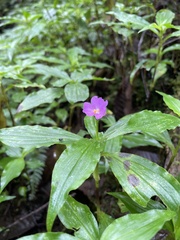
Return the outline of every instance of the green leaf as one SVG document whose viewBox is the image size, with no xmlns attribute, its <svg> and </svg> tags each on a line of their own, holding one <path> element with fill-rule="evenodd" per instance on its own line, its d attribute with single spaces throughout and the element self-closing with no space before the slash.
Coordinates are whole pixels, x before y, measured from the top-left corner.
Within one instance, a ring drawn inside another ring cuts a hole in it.
<svg viewBox="0 0 180 240">
<path fill-rule="evenodd" d="M 167 64 L 162 62 L 160 63 L 159 63 L 155 71 L 156 71 L 155 74 L 154 79 L 153 79 L 155 83 L 157 80 L 158 79 L 163 75 L 166 73 L 167 69 Z M 154 69 L 153 70 L 154 72 Z"/>
<path fill-rule="evenodd" d="M 141 240 L 145 240 L 143 239 L 149 240 L 162 228 L 165 222 L 173 218 L 175 214 L 175 213 L 170 211 L 164 210 L 151 210 L 144 213 L 138 214 L 130 214 L 115 220 L 111 225 L 109 225 L 102 235 L 100 239 L 101 240 L 115 240 L 119 239 L 124 240 L 136 239 Z"/>
<path fill-rule="evenodd" d="M 114 220 L 111 216 L 101 211 L 100 211 L 98 215 L 99 225 L 100 234 L 101 236 L 104 231 Z"/>
<path fill-rule="evenodd" d="M 110 139 L 114 138 L 118 136 L 124 135 L 124 134 L 132 132 L 130 131 L 132 130 L 128 131 L 127 132 L 127 128 L 128 122 L 132 116 L 133 115 L 128 115 L 122 118 L 111 126 L 111 128 L 110 126 L 104 134 L 104 137 L 108 139 Z"/>
<path fill-rule="evenodd" d="M 60 98 L 63 94 L 63 89 L 59 88 L 47 88 L 49 89 L 41 90 L 34 92 L 28 95 L 19 106 L 17 110 L 19 112 L 31 109 L 45 103 L 50 103 L 56 98 Z"/>
<path fill-rule="evenodd" d="M 167 52 L 176 50 L 180 51 L 180 44 L 175 44 L 171 45 L 171 46 L 166 48 L 163 50 L 163 54 L 167 53 Z M 180 32 L 180 31 L 179 30 L 179 32 Z M 180 34 L 179 33 L 179 35 L 180 35 Z"/>
<path fill-rule="evenodd" d="M 0 198 L 0 203 L 6 201 L 10 200 L 15 198 L 15 196 L 11 196 L 1 195 Z"/>
<path fill-rule="evenodd" d="M 110 152 L 115 153 L 115 152 L 119 153 L 121 149 L 122 145 L 121 137 L 119 136 L 116 137 L 111 139 L 110 139 L 106 141 L 104 151 L 106 152 Z"/>
<path fill-rule="evenodd" d="M 158 12 L 156 15 L 156 23 L 159 25 L 163 25 L 168 23 L 172 23 L 173 20 L 175 16 L 175 14 L 169 10 L 165 9 L 163 9 L 159 11 Z"/>
<path fill-rule="evenodd" d="M 66 233 L 56 232 L 47 232 L 45 233 L 38 233 L 33 235 L 29 235 L 24 237 L 19 238 L 16 240 L 78 240 L 77 238 Z"/>
<path fill-rule="evenodd" d="M 165 38 L 168 39 L 172 37 L 179 37 L 180 35 L 180 30 L 176 31 L 170 34 Z M 175 49 L 175 50 L 179 50 L 177 49 L 179 48 Z M 176 45 L 175 43 L 173 46 Z M 179 45 L 178 43 L 177 45 Z"/>
<path fill-rule="evenodd" d="M 180 239 L 180 208 L 179 208 L 175 218 L 173 219 L 174 229 L 175 239 Z"/>
<path fill-rule="evenodd" d="M 76 82 L 81 82 L 87 80 L 89 80 L 93 78 L 92 73 L 92 69 L 85 69 L 81 72 L 77 71 L 72 72 L 71 75 L 71 79 Z"/>
<path fill-rule="evenodd" d="M 96 134 L 98 130 L 98 122 L 95 118 L 94 116 L 90 117 L 89 116 L 85 116 L 84 121 L 85 126 L 88 132 L 92 138 L 96 137 Z"/>
<path fill-rule="evenodd" d="M 143 18 L 137 15 L 133 14 L 131 14 L 119 11 L 120 10 L 116 10 L 116 11 L 107 12 L 107 14 L 109 14 L 113 15 L 120 21 L 126 24 L 130 23 L 131 24 L 133 29 L 141 29 L 147 25 L 149 25 L 149 22 L 148 22 Z"/>
<path fill-rule="evenodd" d="M 100 158 L 100 153 L 101 149 L 100 147 L 100 143 L 91 139 L 83 139 L 71 145 L 62 153 L 55 166 L 53 171 L 51 188 L 51 192 L 49 205 L 47 219 L 47 227 L 48 231 L 50 231 L 56 216 L 68 197 L 68 193 L 72 190 L 77 188 L 93 173 Z"/>
<path fill-rule="evenodd" d="M 31 66 L 32 72 L 33 70 L 33 73 L 40 74 L 44 75 L 47 78 L 51 77 L 55 77 L 63 79 L 71 80 L 68 74 L 60 69 L 58 65 L 54 67 L 46 66 L 48 65 L 39 64 L 35 64 Z"/>
<path fill-rule="evenodd" d="M 85 101 L 89 96 L 89 91 L 88 87 L 84 84 L 80 83 L 71 83 L 66 85 L 64 90 L 65 94 L 65 95 L 67 99 L 70 103 L 75 103 L 81 101 Z"/>
<path fill-rule="evenodd" d="M 44 146 L 50 146 L 54 144 L 69 144 L 81 139 L 81 137 L 77 135 L 70 132 L 64 130 L 60 128 L 44 127 L 36 125 L 37 126 L 30 126 L 27 125 L 23 126 L 18 126 L 9 128 L 1 129 L 0 132 L 0 141 L 4 143 L 6 145 L 13 147 L 19 147 L 27 149 L 38 148 Z"/>
<path fill-rule="evenodd" d="M 133 70 L 130 75 L 130 83 L 132 84 L 136 74 L 139 70 L 140 69 L 141 69 L 143 65 L 147 60 L 144 59 L 142 60 L 137 64 L 135 66 Z"/>
<path fill-rule="evenodd" d="M 161 133 L 156 132 L 152 133 L 148 133 L 149 138 L 153 138 L 167 145 L 172 151 L 174 150 L 174 146 L 172 142 L 169 134 L 168 131 L 165 131 Z"/>
<path fill-rule="evenodd" d="M 105 138 L 110 139 L 120 135 L 123 135 L 128 133 L 140 131 L 144 133 L 161 133 L 165 131 L 166 130 L 174 129 L 175 127 L 180 126 L 180 119 L 176 117 L 169 114 L 166 114 L 159 111 L 153 111 L 145 110 L 134 114 L 128 115 L 122 118 L 108 129 L 105 133 L 104 136 Z"/>
<path fill-rule="evenodd" d="M 175 113 L 180 116 L 180 100 L 179 100 L 175 98 L 170 95 L 157 91 L 157 93 L 158 93 L 163 96 L 163 99 L 167 106 Z"/>
<path fill-rule="evenodd" d="M 114 31 L 119 34 L 125 37 L 125 38 L 129 38 L 134 32 L 132 30 L 125 28 L 124 28 L 119 24 L 114 24 L 112 27 L 113 31 Z"/>
<path fill-rule="evenodd" d="M 15 178 L 19 176 L 24 168 L 25 164 L 24 159 L 22 158 L 16 158 L 18 159 L 13 159 L 6 164 L 2 172 L 1 178 L 0 181 L 0 194 L 8 184 L 11 181 Z"/>
<path fill-rule="evenodd" d="M 174 129 L 176 127 L 180 125 L 180 119 L 176 117 L 169 114 L 166 114 L 159 111 L 153 111 L 146 110 L 133 114 L 128 122 L 127 127 L 127 131 L 129 131 L 134 132 L 139 130 L 140 131 L 144 133 L 160 133 L 165 131 L 166 130 Z"/>
<path fill-rule="evenodd" d="M 130 134 L 123 136 L 123 146 L 128 147 L 126 148 L 131 148 L 141 146 L 155 146 L 161 148 L 162 148 L 162 145 L 156 140 L 152 138 L 150 138 L 150 136 L 137 133 L 132 133 L 134 134 Z"/>
<path fill-rule="evenodd" d="M 95 240 L 99 239 L 99 231 L 97 222 L 94 216 L 91 212 L 89 208 L 85 205 L 78 202 L 70 196 L 69 195 L 66 201 L 60 211 L 58 215 L 61 221 L 65 227 L 72 230 L 76 229 L 75 235 L 78 239 L 82 239 Z"/>
<path fill-rule="evenodd" d="M 156 35 L 160 35 L 159 34 L 158 30 L 160 30 L 160 28 L 156 23 L 152 23 L 152 24 L 147 25 L 142 28 L 139 32 L 139 33 L 144 31 L 149 30 L 156 34 Z"/>
<path fill-rule="evenodd" d="M 120 209 L 122 205 L 122 204 L 126 207 L 127 211 L 125 212 L 129 211 L 131 213 L 141 213 L 145 212 L 149 210 L 158 209 L 164 210 L 165 208 L 165 206 L 161 203 L 157 201 L 150 199 L 146 207 L 143 207 L 131 199 L 129 195 L 128 197 L 128 194 L 124 192 L 117 192 L 113 193 L 107 193 L 117 198 L 121 204 L 118 203 L 119 206 L 120 204 Z M 121 210 L 121 212 L 123 212 L 122 209 Z"/>
<path fill-rule="evenodd" d="M 163 202 L 170 210 L 177 211 L 180 204 L 180 193 L 179 191 L 180 187 L 180 183 L 170 174 L 163 168 L 152 162 L 146 159 L 136 155 L 130 154 L 125 154 L 123 153 L 119 155 L 121 156 L 110 154 L 109 155 L 111 159 L 110 166 L 114 174 L 123 188 L 131 198 L 141 206 L 145 207 L 152 196 L 158 196 Z"/>
</svg>

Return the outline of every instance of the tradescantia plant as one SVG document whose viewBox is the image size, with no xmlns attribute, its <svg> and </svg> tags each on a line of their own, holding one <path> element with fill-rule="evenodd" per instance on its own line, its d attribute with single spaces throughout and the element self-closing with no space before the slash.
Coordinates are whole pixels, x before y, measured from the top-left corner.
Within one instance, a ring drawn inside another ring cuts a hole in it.
<svg viewBox="0 0 180 240">
<path fill-rule="evenodd" d="M 20 126 L 2 129 L 0 131 L 0 140 L 4 145 L 22 149 L 18 159 L 11 159 L 8 164 L 13 165 L 16 170 L 18 176 L 24 167 L 19 168 L 15 167 L 17 161 L 24 163 L 24 157 L 35 148 L 57 144 L 65 144 L 66 148 L 57 161 L 54 168 L 52 178 L 50 199 L 47 216 L 47 233 L 37 234 L 20 238 L 21 239 L 60 239 L 64 240 L 69 239 L 92 239 L 97 240 L 120 239 L 124 240 L 129 239 L 150 239 L 161 229 L 167 229 L 175 240 L 180 238 L 179 208 L 180 204 L 180 183 L 162 167 L 144 158 L 131 154 L 120 153 L 122 138 L 132 133 L 138 133 L 142 135 L 148 135 L 158 142 L 167 144 L 175 153 L 175 149 L 166 131 L 180 126 L 180 119 L 176 116 L 158 111 L 151 111 L 145 110 L 134 114 L 128 115 L 115 122 L 104 132 L 99 132 L 98 127 L 98 123 L 104 118 L 107 122 L 108 116 L 105 116 L 108 102 L 94 95 L 90 102 L 85 102 L 83 106 L 83 111 L 86 115 L 84 119 L 87 138 L 69 132 L 60 128 L 56 128 L 36 126 Z M 99 180 L 101 176 L 99 170 L 99 166 L 100 160 L 108 163 L 109 169 L 115 176 L 123 189 L 123 192 L 110 194 L 122 201 L 129 213 L 122 217 L 115 219 L 101 211 L 101 207 L 98 200 L 96 204 L 96 218 L 87 206 L 78 202 L 71 196 L 70 191 L 78 188 L 91 174 L 94 177 L 97 190 L 99 189 Z M 74 230 L 74 236 L 64 233 L 55 233 L 51 232 L 56 215 L 57 215 L 66 228 Z M 160 93 L 163 97 L 166 104 L 180 117 L 180 101 L 163 93 Z M 1 192 L 3 197 L 3 189 L 10 181 L 10 168 L 6 166 L 1 183 Z M 154 196 L 159 197 L 160 201 L 150 199 Z"/>
</svg>

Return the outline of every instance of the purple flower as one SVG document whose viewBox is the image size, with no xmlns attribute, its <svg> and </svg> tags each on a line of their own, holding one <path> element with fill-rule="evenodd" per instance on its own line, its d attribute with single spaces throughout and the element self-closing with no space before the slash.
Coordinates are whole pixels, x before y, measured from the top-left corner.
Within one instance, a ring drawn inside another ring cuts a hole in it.
<svg viewBox="0 0 180 240">
<path fill-rule="evenodd" d="M 92 96 L 91 103 L 87 102 L 86 101 L 83 105 L 83 113 L 84 113 L 88 116 L 95 116 L 96 119 L 99 119 L 106 115 L 106 106 L 108 105 L 108 101 L 107 100 L 105 101 L 100 97 L 94 96 L 93 98 Z"/>
</svg>

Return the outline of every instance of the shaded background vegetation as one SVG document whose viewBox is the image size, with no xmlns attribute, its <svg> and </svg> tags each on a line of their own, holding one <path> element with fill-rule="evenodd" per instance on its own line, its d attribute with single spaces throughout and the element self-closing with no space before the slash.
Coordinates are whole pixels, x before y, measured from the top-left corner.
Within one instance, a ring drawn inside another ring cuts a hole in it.
<svg viewBox="0 0 180 240">
<path fill-rule="evenodd" d="M 0 127 L 30 124 L 31 125 L 57 126 L 77 133 L 84 128 L 83 121 L 83 115 L 81 111 L 82 102 L 95 94 L 109 100 L 109 113 L 114 115 L 117 120 L 125 115 L 145 109 L 159 110 L 166 111 L 163 105 L 162 98 L 155 92 L 158 90 L 172 95 L 180 99 L 180 57 L 178 49 L 166 53 L 166 58 L 170 60 L 166 70 L 152 86 L 153 73 L 145 67 L 138 70 L 131 81 L 131 75 L 135 67 L 143 58 L 156 59 L 156 54 L 147 50 L 158 47 L 158 38 L 153 32 L 147 31 L 139 33 L 139 29 L 127 21 L 122 23 L 112 14 L 106 14 L 115 9 L 119 9 L 128 14 L 133 14 L 142 17 L 151 23 L 155 22 L 155 14 L 161 9 L 170 9 L 175 15 L 173 22 L 176 26 L 180 25 L 180 6 L 177 1 L 117 1 L 113 0 L 99 1 L 95 0 L 59 1 L 6 1 L 0 0 L 1 12 L 0 47 L 1 51 L 0 60 Z M 17 198 L 1 206 L 1 213 L 1 227 L 8 226 L 13 230 L 2 239 L 12 239 L 35 227 L 34 232 L 44 230 L 44 217 L 49 195 L 49 187 L 53 165 L 64 148 L 53 146 L 49 149 L 43 148 L 26 155 L 26 166 L 23 174 L 9 185 L 6 190 L 9 195 L 13 195 Z M 91 205 L 88 198 L 93 198 L 91 183 L 89 188 L 83 187 L 80 192 L 76 191 L 76 197 Z M 18 149 L 1 147 L 1 156 L 13 157 L 18 155 Z M 164 47 L 180 43 L 180 37 L 176 36 L 166 41 Z M 168 29 L 165 35 L 171 33 L 172 29 Z M 104 185 L 109 190 L 107 179 Z M 42 225 L 38 231 L 38 220 Z M 24 223 L 18 219 L 24 216 Z M 18 228 L 18 234 L 14 229 Z M 102 190 L 102 200 L 104 198 Z"/>
</svg>

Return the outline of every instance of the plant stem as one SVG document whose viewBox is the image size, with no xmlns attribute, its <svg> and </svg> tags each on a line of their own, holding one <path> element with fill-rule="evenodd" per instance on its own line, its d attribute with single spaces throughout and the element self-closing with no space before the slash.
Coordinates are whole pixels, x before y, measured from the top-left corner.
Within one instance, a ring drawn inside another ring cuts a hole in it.
<svg viewBox="0 0 180 240">
<path fill-rule="evenodd" d="M 69 118 L 68 127 L 68 131 L 70 131 L 72 127 L 72 117 L 74 112 L 74 108 L 71 104 L 70 109 Z"/>
<path fill-rule="evenodd" d="M 99 125 L 99 121 L 97 120 L 96 120 L 96 137 L 97 141 L 99 137 L 98 131 L 99 127 L 98 129 Z"/>
<path fill-rule="evenodd" d="M 96 200 L 97 215 L 97 217 L 99 217 L 100 211 L 100 206 L 99 191 L 99 181 L 100 179 L 98 169 L 98 164 L 97 164 L 95 169 L 93 175 L 95 182 L 96 192 L 95 190 Z"/>
<path fill-rule="evenodd" d="M 180 138 L 179 141 L 173 152 L 169 162 L 166 169 L 169 170 L 172 164 L 173 163 L 176 156 L 180 148 Z"/>
<path fill-rule="evenodd" d="M 13 115 L 11 111 L 11 109 L 9 105 L 8 97 L 6 96 L 2 83 L 1 85 L 0 88 L 1 86 L 1 91 L 0 92 L 2 92 L 3 100 L 6 105 L 9 112 L 12 123 L 13 126 L 15 126 L 15 123 Z"/>
<path fill-rule="evenodd" d="M 162 58 L 162 54 L 163 44 L 164 40 L 163 42 L 163 36 L 164 32 L 162 29 L 158 35 L 159 35 L 159 42 L 157 55 L 156 59 L 156 63 L 154 68 L 153 79 L 153 83 L 151 89 L 151 91 L 154 87 L 156 83 L 156 79 L 155 78 L 158 66 Z"/>
</svg>

